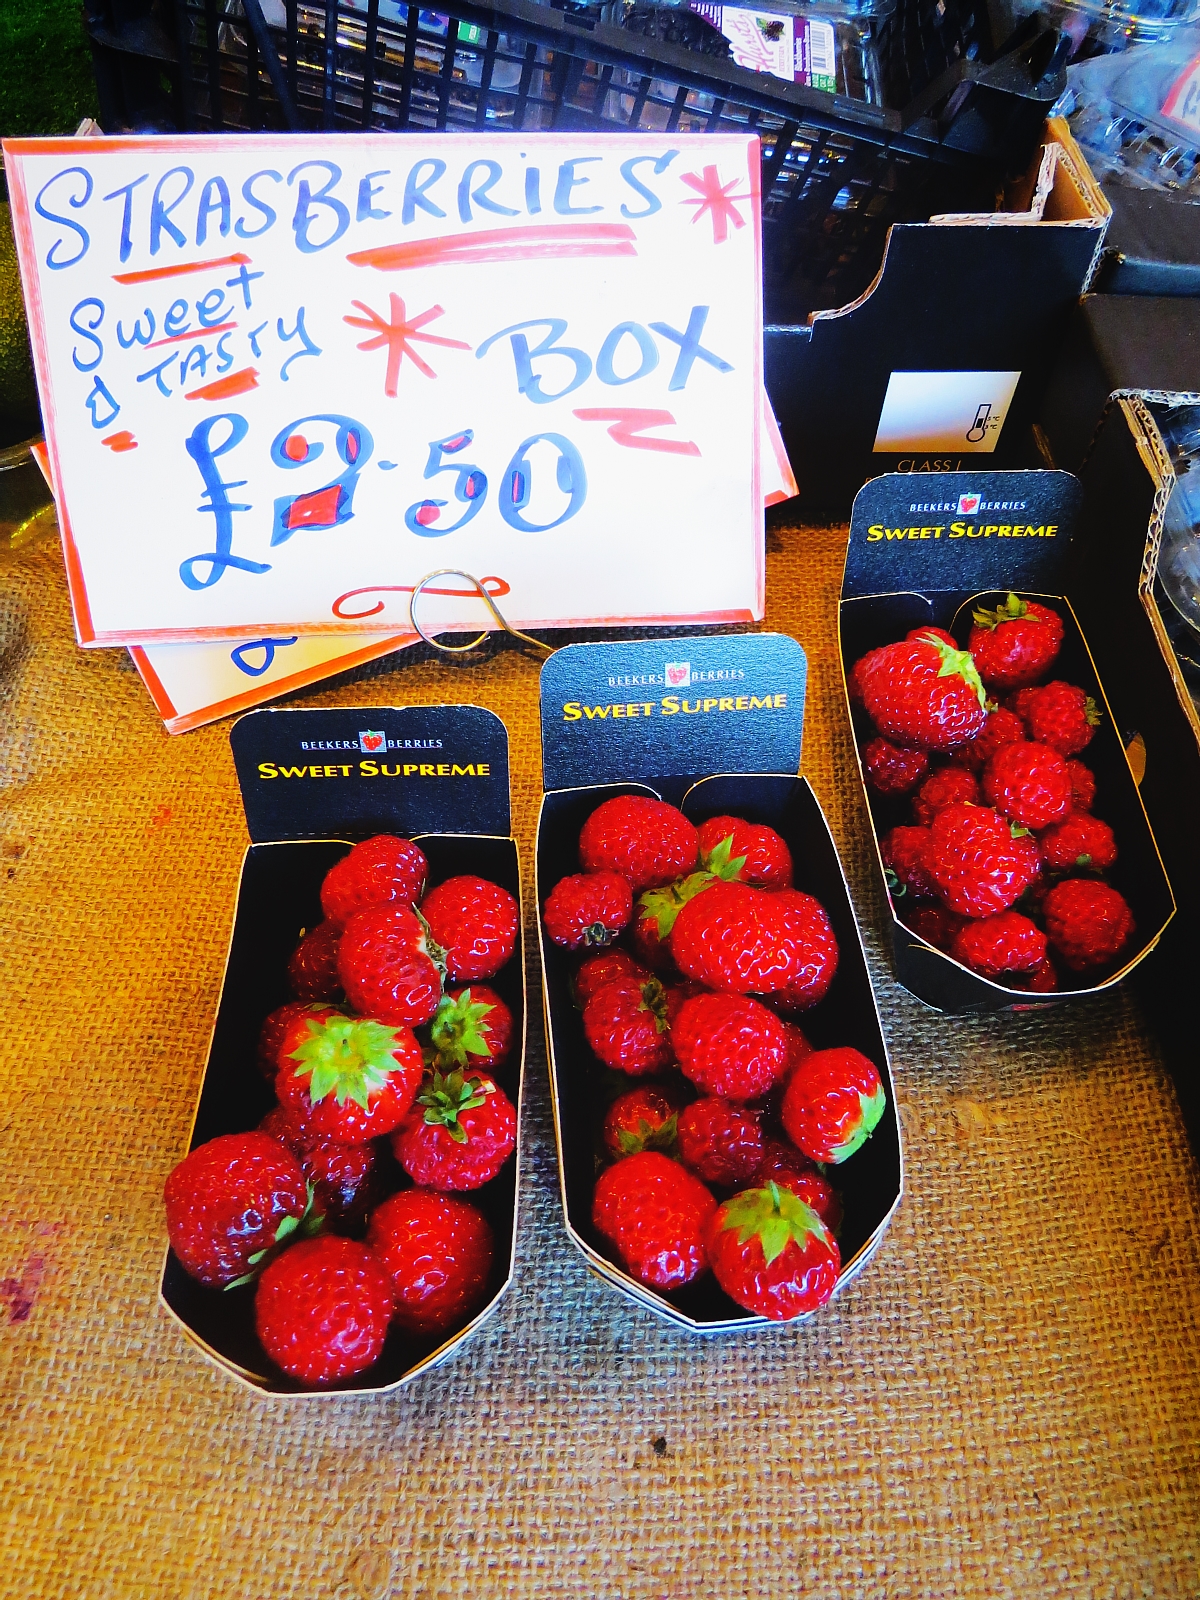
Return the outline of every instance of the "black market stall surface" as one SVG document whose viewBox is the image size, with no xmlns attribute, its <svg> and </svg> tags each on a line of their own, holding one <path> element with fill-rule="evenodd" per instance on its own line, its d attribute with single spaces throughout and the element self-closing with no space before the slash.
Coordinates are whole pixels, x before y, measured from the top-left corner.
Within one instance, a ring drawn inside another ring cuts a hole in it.
<svg viewBox="0 0 1200 1600">
<path fill-rule="evenodd" d="M 1046 995 L 983 977 L 920 938 L 903 923 L 903 903 L 889 889 L 878 841 L 895 825 L 909 821 L 907 797 L 883 797 L 863 783 L 882 878 L 892 912 L 892 944 L 897 977 L 904 986 L 934 1008 L 954 1014 L 1051 1004 L 1117 984 L 1153 950 L 1175 911 L 1175 900 L 1114 717 L 1065 587 L 1081 502 L 1078 480 L 1063 472 L 1030 472 L 889 474 L 864 486 L 855 499 L 839 612 L 840 643 L 844 677 L 867 650 L 902 639 L 910 630 L 926 623 L 952 631 L 963 648 L 976 607 L 995 607 L 1010 592 L 1051 605 L 1064 621 L 1064 641 L 1050 676 L 1080 685 L 1102 710 L 1101 722 L 1082 757 L 1096 778 L 1095 812 L 1114 829 L 1120 854 L 1108 877 L 1128 902 L 1136 923 L 1136 941 L 1114 969 L 1102 969 L 1096 979 Z M 850 705 L 858 757 L 873 733 L 864 710 Z M 1087 560 L 1087 551 L 1076 550 L 1074 561 Z"/>
<path fill-rule="evenodd" d="M 793 853 L 796 888 L 819 899 L 831 919 L 840 951 L 837 974 L 826 998 L 803 1015 L 801 1026 L 815 1048 L 853 1046 L 876 1063 L 888 1097 L 884 1117 L 864 1146 L 835 1172 L 845 1214 L 839 1238 L 843 1264 L 838 1291 L 854 1278 L 874 1253 L 901 1198 L 903 1184 L 901 1140 L 887 1053 L 856 921 L 836 849 L 814 792 L 798 772 L 804 712 L 806 661 L 798 643 L 780 635 L 762 634 L 568 646 L 543 666 L 541 687 L 544 782 L 537 846 L 537 906 L 560 878 L 578 871 L 577 839 L 585 818 L 616 794 L 643 794 L 678 804 L 695 824 L 713 816 L 734 815 L 777 829 Z M 577 960 L 546 937 L 539 921 L 554 1116 L 565 1226 L 591 1269 L 633 1301 L 694 1333 L 738 1332 L 771 1325 L 734 1304 L 710 1275 L 670 1293 L 659 1293 L 629 1276 L 591 1224 L 592 1191 L 601 1166 L 599 1135 L 613 1078 L 590 1051 L 570 984 Z"/>
<path fill-rule="evenodd" d="M 497 883 L 521 901 L 517 843 L 511 838 L 507 731 L 494 713 L 469 705 L 255 711 L 235 723 L 231 738 L 252 843 L 244 858 L 225 976 L 188 1149 L 223 1134 L 254 1129 L 276 1101 L 255 1060 L 258 1032 L 267 1013 L 291 998 L 285 968 L 301 934 L 322 920 L 320 889 L 325 873 L 361 839 L 386 831 L 416 839 L 429 861 L 431 887 L 453 876 L 470 873 Z M 168 1247 L 159 1298 L 193 1343 L 224 1370 L 258 1391 L 296 1398 L 393 1391 L 450 1357 L 495 1309 L 513 1279 L 526 1021 L 523 940 L 518 947 L 500 974 L 488 981 L 512 1011 L 514 1048 L 496 1076 L 518 1108 L 518 1135 L 515 1155 L 492 1181 L 464 1196 L 485 1214 L 494 1231 L 495 1252 L 486 1301 L 460 1329 L 422 1339 L 391 1331 L 379 1362 L 358 1377 L 308 1391 L 269 1362 L 254 1333 L 253 1284 L 228 1291 L 206 1287 L 189 1277 Z M 397 1164 L 393 1188 L 409 1186 Z"/>
</svg>

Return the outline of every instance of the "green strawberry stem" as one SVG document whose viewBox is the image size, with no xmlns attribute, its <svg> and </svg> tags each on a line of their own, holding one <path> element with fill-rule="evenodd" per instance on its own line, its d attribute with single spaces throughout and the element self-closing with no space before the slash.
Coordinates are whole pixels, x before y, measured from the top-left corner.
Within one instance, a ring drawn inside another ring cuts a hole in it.
<svg viewBox="0 0 1200 1600">
<path fill-rule="evenodd" d="M 921 642 L 933 645 L 939 652 L 941 659 L 938 677 L 957 675 L 976 693 L 981 707 L 987 709 L 987 694 L 970 652 L 960 650 L 932 633 L 924 633 L 919 636 Z"/>
<path fill-rule="evenodd" d="M 813 1237 L 829 1244 L 830 1234 L 814 1209 L 771 1179 L 764 1187 L 741 1192 L 725 1203 L 722 1229 L 738 1228 L 738 1243 L 744 1245 L 754 1237 L 759 1239 L 765 1264 L 769 1266 L 794 1241 L 803 1251 Z"/>
<path fill-rule="evenodd" d="M 666 990 L 658 979 L 650 978 L 641 985 L 641 999 L 638 1009 L 650 1011 L 654 1018 L 656 1030 L 660 1034 L 667 1031 L 669 1024 Z"/>
<path fill-rule="evenodd" d="M 376 1021 L 340 1015 L 322 1020 L 309 1019 L 309 1036 L 288 1057 L 296 1063 L 295 1077 L 311 1074 L 308 1086 L 309 1097 L 314 1105 L 333 1093 L 339 1107 L 349 1100 L 369 1112 L 371 1095 L 383 1088 L 389 1075 L 397 1066 L 394 1052 L 399 1043 L 398 1030 Z"/>
<path fill-rule="evenodd" d="M 484 1019 L 494 1006 L 490 1004 L 473 1002 L 470 988 L 466 988 L 456 1000 L 444 995 L 430 1025 L 430 1036 L 437 1065 L 442 1069 L 467 1066 L 469 1056 L 488 1058 L 490 1051 L 487 1036 L 492 1031 Z"/>
<path fill-rule="evenodd" d="M 636 1131 L 625 1129 L 618 1130 L 617 1141 L 622 1155 L 631 1155 L 653 1150 L 668 1151 L 674 1147 L 677 1136 L 677 1114 L 673 1114 L 656 1128 L 643 1118 L 639 1117 Z"/>
<path fill-rule="evenodd" d="M 414 905 L 413 910 L 422 927 L 424 950 L 437 969 L 444 987 L 447 975 L 446 951 L 434 940 L 430 926 L 419 908 Z"/>
<path fill-rule="evenodd" d="M 1010 591 L 1002 604 L 993 610 L 982 608 L 973 611 L 973 621 L 979 626 L 989 629 L 995 629 L 1003 622 L 1020 620 L 1029 616 L 1028 605 L 1014 593 Z M 1030 618 L 1035 622 L 1041 619 Z"/>
<path fill-rule="evenodd" d="M 463 1112 L 485 1104 L 488 1096 L 496 1092 L 496 1086 L 477 1076 L 467 1077 L 459 1070 L 444 1074 L 434 1068 L 430 1075 L 430 1080 L 416 1097 L 417 1103 L 424 1107 L 424 1121 L 427 1126 L 443 1126 L 455 1142 L 465 1144 L 469 1137 L 460 1120 Z"/>
<path fill-rule="evenodd" d="M 273 1259 L 277 1257 L 288 1244 L 314 1237 L 322 1231 L 325 1221 L 324 1213 L 316 1208 L 313 1185 L 308 1182 L 305 1212 L 298 1218 L 289 1214 L 282 1218 L 275 1232 L 273 1244 L 247 1257 L 248 1265 L 253 1269 L 223 1286 L 226 1291 L 253 1282 Z"/>
<path fill-rule="evenodd" d="M 702 857 L 704 867 L 715 878 L 725 881 L 737 881 L 747 859 L 745 855 L 731 859 L 733 843 L 732 833 L 716 845 L 706 856 Z"/>
<path fill-rule="evenodd" d="M 648 915 L 654 916 L 660 941 L 667 938 L 682 907 L 717 880 L 717 873 L 701 869 L 663 888 L 644 891 L 638 898 L 640 921 Z M 744 857 L 738 864 L 744 864 Z"/>
<path fill-rule="evenodd" d="M 859 1092 L 860 1118 L 857 1128 L 844 1143 L 831 1151 L 831 1158 L 834 1163 L 843 1162 L 856 1153 L 872 1134 L 882 1118 L 886 1105 L 886 1096 L 881 1084 L 871 1096 Z"/>
</svg>

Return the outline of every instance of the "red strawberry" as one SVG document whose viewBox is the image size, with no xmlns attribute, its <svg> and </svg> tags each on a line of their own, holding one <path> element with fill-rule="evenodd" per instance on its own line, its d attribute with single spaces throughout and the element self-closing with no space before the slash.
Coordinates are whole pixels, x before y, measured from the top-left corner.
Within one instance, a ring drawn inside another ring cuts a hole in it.
<svg viewBox="0 0 1200 1600">
<path fill-rule="evenodd" d="M 964 766 L 950 764 L 930 774 L 921 785 L 913 801 L 913 817 L 917 824 L 928 827 L 939 810 L 952 803 L 978 803 L 980 796 L 979 785 L 972 773 Z"/>
<path fill-rule="evenodd" d="M 888 887 L 893 896 L 934 897 L 938 891 L 925 865 L 925 854 L 931 838 L 930 828 L 925 827 L 898 825 L 880 840 L 880 851 Z"/>
<path fill-rule="evenodd" d="M 1023 718 L 1031 740 L 1050 746 L 1065 757 L 1076 755 L 1089 744 L 1102 717 L 1094 700 L 1079 687 L 1060 681 L 1055 681 L 1038 688 L 1023 691 L 1014 699 L 1014 708 Z"/>
<path fill-rule="evenodd" d="M 259 1124 L 259 1131 L 276 1139 L 296 1157 L 314 1194 L 315 1208 L 323 1212 L 328 1224 L 344 1226 L 364 1221 L 373 1199 L 376 1170 L 376 1150 L 371 1142 L 346 1146 L 315 1132 L 309 1125 L 295 1118 L 282 1106 L 276 1105 Z"/>
<path fill-rule="evenodd" d="M 875 1065 L 862 1053 L 847 1046 L 814 1052 L 791 1077 L 783 1100 L 782 1119 L 787 1134 L 802 1153 L 817 1162 L 837 1164 L 848 1159 L 864 1144 L 883 1116 L 886 1105 L 885 1090 Z"/>
<path fill-rule="evenodd" d="M 813 1052 L 813 1047 L 801 1028 L 793 1022 L 784 1020 L 783 1025 L 787 1043 L 787 1057 L 785 1067 L 785 1077 L 789 1075 L 805 1058 Z"/>
<path fill-rule="evenodd" d="M 341 998 L 342 986 L 338 966 L 338 957 L 341 934 L 340 928 L 329 921 L 324 921 L 304 934 L 289 959 L 287 973 L 289 985 L 299 1000 L 308 1002 L 331 1001 Z"/>
<path fill-rule="evenodd" d="M 327 873 L 321 888 L 321 904 L 326 918 L 336 926 L 344 926 L 351 916 L 367 907 L 394 903 L 408 908 L 418 902 L 424 892 L 428 871 L 427 859 L 417 845 L 406 839 L 389 835 L 379 835 L 358 844 Z"/>
<path fill-rule="evenodd" d="M 365 1242 L 392 1279 L 395 1301 L 394 1323 L 406 1333 L 421 1336 L 444 1333 L 462 1327 L 484 1299 L 493 1261 L 493 1233 L 489 1222 L 472 1203 L 456 1197 L 418 1188 L 400 1191 L 375 1208 Z"/>
<path fill-rule="evenodd" d="M 880 732 L 889 739 L 930 749 L 949 750 L 977 736 L 986 722 L 986 695 L 970 656 L 922 629 L 919 638 L 886 646 L 863 682 L 864 706 Z"/>
<path fill-rule="evenodd" d="M 649 978 L 651 974 L 622 949 L 607 950 L 584 961 L 575 975 L 574 984 L 576 1003 L 582 1008 L 592 996 L 608 983 L 620 978 L 643 979 Z"/>
<path fill-rule="evenodd" d="M 753 1187 L 761 1187 L 773 1180 L 780 1188 L 787 1189 L 815 1211 L 830 1231 L 836 1233 L 843 1219 L 843 1206 L 837 1191 L 807 1158 L 791 1144 L 781 1139 L 768 1139 L 765 1144 L 763 1159 L 757 1172 L 753 1177 Z"/>
<path fill-rule="evenodd" d="M 516 1145 L 517 1117 L 515 1106 L 487 1073 L 455 1071 L 444 1075 L 435 1070 L 429 1075 L 402 1127 L 391 1138 L 395 1156 L 415 1183 L 422 1187 L 452 1191 L 475 1189 L 490 1181 L 503 1167 Z"/>
<path fill-rule="evenodd" d="M 923 624 L 908 631 L 905 636 L 906 641 L 910 641 L 925 639 L 931 637 L 947 645 L 957 649 L 957 641 L 949 631 L 929 624 Z"/>
<path fill-rule="evenodd" d="M 290 1001 L 272 1011 L 262 1023 L 257 1044 L 256 1059 L 261 1072 L 273 1085 L 278 1072 L 280 1049 L 288 1029 L 297 1018 L 310 1013 L 323 1012 L 330 1008 L 319 1003 L 304 1001 Z"/>
<path fill-rule="evenodd" d="M 675 964 L 668 940 L 680 910 L 700 893 L 708 891 L 720 879 L 712 872 L 702 869 L 668 885 L 644 891 L 638 896 L 631 943 L 638 957 L 648 966 L 659 972 L 673 971 Z"/>
<path fill-rule="evenodd" d="M 546 929 L 553 942 L 567 949 L 607 946 L 631 921 L 633 906 L 632 891 L 627 880 L 615 873 L 598 872 L 572 875 L 561 880 L 550 893 L 543 908 L 543 918 Z"/>
<path fill-rule="evenodd" d="M 875 737 L 862 749 L 862 761 L 868 785 L 881 794 L 891 795 L 909 793 L 929 771 L 929 751 L 898 746 L 881 737 Z"/>
<path fill-rule="evenodd" d="M 706 1183 L 734 1188 L 749 1182 L 761 1164 L 764 1144 L 759 1118 L 755 1113 L 719 1097 L 705 1097 L 687 1106 L 678 1116 L 678 1155 L 685 1165 Z"/>
<path fill-rule="evenodd" d="M 1055 885 L 1045 894 L 1042 909 L 1050 942 L 1074 972 L 1110 962 L 1126 947 L 1136 928 L 1130 908 L 1120 893 L 1103 882 L 1072 877 Z"/>
<path fill-rule="evenodd" d="M 441 1001 L 430 1026 L 430 1040 L 433 1052 L 433 1065 L 443 1072 L 457 1068 L 494 1068 L 504 1061 L 513 1045 L 513 1015 L 498 993 L 486 986 L 477 984 L 470 987 L 451 990 Z"/>
<path fill-rule="evenodd" d="M 583 1026 L 589 1045 L 605 1065 L 636 1076 L 657 1071 L 671 1063 L 674 1057 L 669 1031 L 668 997 L 663 985 L 653 977 L 640 982 L 619 979 L 603 987 L 584 1005 Z"/>
<path fill-rule="evenodd" d="M 769 1181 L 764 1187 L 747 1190 L 721 1205 L 708 1221 L 704 1237 L 714 1275 L 729 1297 L 746 1309 L 772 1320 L 789 1320 L 815 1310 L 831 1297 L 842 1266 L 836 1241 L 816 1212 L 789 1190 Z"/>
<path fill-rule="evenodd" d="M 723 879 L 741 881 L 763 889 L 791 888 L 793 879 L 793 863 L 788 845 L 775 830 L 765 825 L 756 825 L 737 817 L 719 816 L 704 822 L 698 830 L 701 864 L 704 869 Z"/>
<path fill-rule="evenodd" d="M 474 876 L 464 875 L 447 880 L 428 892 L 420 908 L 431 937 L 444 950 L 447 977 L 466 982 L 494 977 L 513 955 L 520 927 L 520 915 L 517 900 L 503 887 Z"/>
<path fill-rule="evenodd" d="M 1002 745 L 1025 740 L 1027 736 L 1023 721 L 1016 712 L 1002 707 L 998 707 L 989 711 L 985 726 L 978 736 L 953 752 L 951 759 L 955 764 L 962 765 L 974 772 L 981 772 L 989 759 Z"/>
<path fill-rule="evenodd" d="M 861 705 L 863 685 L 868 675 L 886 647 L 881 647 L 869 651 L 853 664 L 847 676 L 847 687 L 848 697 L 852 705 Z"/>
<path fill-rule="evenodd" d="M 1095 798 L 1095 779 L 1090 769 L 1079 760 L 1070 759 L 1065 763 L 1071 779 L 1073 792 L 1073 808 L 1079 812 L 1090 812 Z"/>
<path fill-rule="evenodd" d="M 626 1269 L 643 1283 L 664 1290 L 679 1288 L 704 1272 L 708 1263 L 703 1241 L 703 1226 L 715 1208 L 715 1199 L 707 1188 L 678 1163 L 657 1152 L 649 1151 L 624 1158 L 601 1173 L 594 1189 L 592 1219 L 597 1232 L 614 1245 Z"/>
<path fill-rule="evenodd" d="M 645 889 L 664 885 L 693 871 L 697 863 L 699 845 L 696 827 L 675 807 L 650 797 L 624 795 L 605 802 L 587 818 L 579 838 L 580 862 L 586 872 L 607 870 L 618 873 L 629 881 L 635 895 Z"/>
<path fill-rule="evenodd" d="M 1058 990 L 1059 986 L 1058 974 L 1051 960 L 1047 958 L 1027 975 L 1025 986 L 1029 992 L 1053 992 Z"/>
<path fill-rule="evenodd" d="M 1039 842 L 1046 866 L 1054 870 L 1072 873 L 1089 869 L 1102 871 L 1113 865 L 1117 857 L 1117 852 L 1113 830 L 1101 820 L 1085 813 L 1072 811 L 1057 826 L 1046 829 Z"/>
<path fill-rule="evenodd" d="M 309 1207 L 309 1193 L 302 1168 L 290 1151 L 264 1133 L 225 1134 L 197 1147 L 174 1168 L 165 1182 L 164 1197 L 169 1242 L 179 1262 L 192 1277 L 209 1286 L 228 1286 L 245 1275 L 263 1254 L 296 1230 Z"/>
<path fill-rule="evenodd" d="M 265 1353 L 282 1371 L 308 1385 L 323 1385 L 365 1371 L 381 1357 L 393 1311 L 394 1297 L 389 1276 L 366 1245 L 332 1235 L 298 1242 L 273 1261 L 263 1273 L 255 1295 L 255 1328 Z"/>
<path fill-rule="evenodd" d="M 626 1156 L 650 1150 L 674 1151 L 677 1129 L 677 1113 L 668 1096 L 659 1089 L 647 1086 L 637 1088 L 619 1096 L 608 1109 L 603 1126 L 603 1140 L 606 1148 L 614 1155 Z"/>
<path fill-rule="evenodd" d="M 991 809 L 956 803 L 935 815 L 924 863 L 948 908 L 967 917 L 984 917 L 1009 908 L 1034 881 L 1040 872 L 1040 856 L 1035 841 L 1020 829 L 1015 835 L 1007 820 Z"/>
<path fill-rule="evenodd" d="M 369 908 L 353 915 L 343 933 L 338 958 L 338 971 L 347 996 L 354 1009 L 388 1023 L 412 1027 L 431 1020 L 442 997 L 442 976 L 437 961 L 443 952 L 432 947 L 414 910 L 397 905 Z"/>
<path fill-rule="evenodd" d="M 746 996 L 704 993 L 684 1001 L 672 1026 L 672 1039 L 683 1074 L 709 1094 L 737 1100 L 752 1099 L 764 1093 L 785 1074 L 790 1046 L 782 1021 L 764 1005 Z"/>
<path fill-rule="evenodd" d="M 967 644 L 985 685 L 996 692 L 1016 689 L 1033 684 L 1049 669 L 1059 653 L 1064 633 L 1063 621 L 1056 612 L 1036 602 L 1023 600 L 1010 591 L 1004 603 L 994 609 L 981 608 L 973 612 L 974 625 Z"/>
<path fill-rule="evenodd" d="M 679 911 L 671 937 L 671 950 L 682 973 L 713 989 L 736 993 L 769 993 L 786 990 L 799 1002 L 814 1004 L 827 992 L 837 968 L 837 942 L 826 913 L 813 897 L 789 889 L 769 893 L 738 883 L 718 882 L 690 901 Z"/>
<path fill-rule="evenodd" d="M 995 979 L 1011 973 L 1030 973 L 1046 959 L 1046 935 L 1026 917 L 1015 911 L 1005 911 L 989 917 L 965 923 L 954 938 L 950 952 L 956 960 L 987 977 Z"/>
<path fill-rule="evenodd" d="M 964 920 L 942 905 L 923 905 L 906 903 L 903 908 L 903 925 L 938 950 L 949 951 L 955 936 Z"/>
<path fill-rule="evenodd" d="M 1042 829 L 1065 818 L 1072 806 L 1072 784 L 1063 758 L 1048 746 L 1031 742 L 1006 744 L 992 756 L 984 773 L 983 787 L 992 805 L 1012 821 L 1030 829 Z"/>
<path fill-rule="evenodd" d="M 425 1067 L 420 1047 L 410 1030 L 330 1010 L 299 1018 L 287 1032 L 281 1050 L 276 1088 L 281 1103 L 315 1132 L 344 1144 L 360 1143 L 391 1131 L 402 1122 L 422 1082 Z"/>
</svg>

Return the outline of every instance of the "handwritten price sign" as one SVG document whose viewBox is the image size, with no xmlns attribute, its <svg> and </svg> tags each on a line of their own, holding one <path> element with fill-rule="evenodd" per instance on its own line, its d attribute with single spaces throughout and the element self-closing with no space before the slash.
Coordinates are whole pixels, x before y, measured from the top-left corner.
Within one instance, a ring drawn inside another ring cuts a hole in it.
<svg viewBox="0 0 1200 1600">
<path fill-rule="evenodd" d="M 4 147 L 79 641 L 97 645 L 372 632 L 393 635 L 407 625 L 410 589 L 434 567 L 475 572 L 516 626 L 742 621 L 763 615 L 759 145 L 746 137 L 546 136 L 270 136 L 14 141 Z M 438 601 L 437 626 L 478 626 L 475 605 L 452 597 Z"/>
</svg>

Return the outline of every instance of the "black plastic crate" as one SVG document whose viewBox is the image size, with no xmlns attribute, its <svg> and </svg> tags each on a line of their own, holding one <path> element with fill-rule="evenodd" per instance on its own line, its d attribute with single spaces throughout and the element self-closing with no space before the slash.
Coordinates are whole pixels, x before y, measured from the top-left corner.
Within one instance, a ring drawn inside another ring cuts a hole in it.
<svg viewBox="0 0 1200 1600">
<path fill-rule="evenodd" d="M 1054 33 L 1045 33 L 990 61 L 983 0 L 902 0 L 879 37 L 895 109 L 783 82 L 688 48 L 522 0 L 504 0 L 503 7 L 442 0 L 437 13 L 388 0 L 268 0 L 269 23 L 259 0 L 92 0 L 88 16 L 105 130 L 405 130 L 756 132 L 763 145 L 764 283 L 768 320 L 794 323 L 816 309 L 837 307 L 860 295 L 879 269 L 887 227 L 942 212 L 993 210 L 1005 174 L 1026 165 L 1062 81 Z"/>
</svg>

